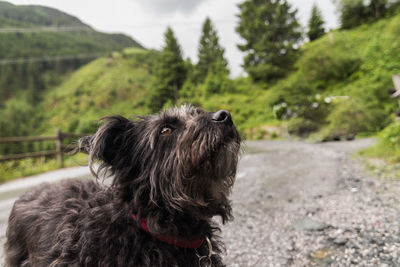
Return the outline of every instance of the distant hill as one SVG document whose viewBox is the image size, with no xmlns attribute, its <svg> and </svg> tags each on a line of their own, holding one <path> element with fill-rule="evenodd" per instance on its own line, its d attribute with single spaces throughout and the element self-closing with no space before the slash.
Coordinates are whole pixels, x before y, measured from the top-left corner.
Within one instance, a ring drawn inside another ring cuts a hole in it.
<svg viewBox="0 0 400 267">
<path fill-rule="evenodd" d="M 113 50 L 118 50 L 127 47 L 143 47 L 130 37 L 120 34 L 106 34 L 95 31 L 89 26 L 83 23 L 77 18 L 55 9 L 41 6 L 18 6 L 5 2 L 0 1 L 0 59 L 8 58 L 47 55 L 74 55 L 87 52 L 96 53 Z M 58 27 L 62 30 L 58 32 L 48 32 L 42 27 Z M 21 29 L 43 29 L 43 31 L 21 32 Z"/>
<path fill-rule="evenodd" d="M 93 59 L 111 52 L 121 50 L 127 47 L 143 47 L 130 37 L 120 34 L 107 34 L 95 31 L 89 26 L 83 23 L 77 18 L 55 9 L 41 6 L 18 6 L 0 0 L 0 99 L 8 99 L 20 94 L 27 95 L 33 105 L 40 100 L 40 94 L 51 86 L 58 84 L 66 73 L 76 69 Z"/>
<path fill-rule="evenodd" d="M 7 2 L 0 1 L 0 27 L 30 26 L 38 26 L 36 25 L 45 26 L 86 26 L 77 18 L 55 9 L 42 6 L 34 6 L 30 5 L 22 6 L 17 6 Z"/>
</svg>

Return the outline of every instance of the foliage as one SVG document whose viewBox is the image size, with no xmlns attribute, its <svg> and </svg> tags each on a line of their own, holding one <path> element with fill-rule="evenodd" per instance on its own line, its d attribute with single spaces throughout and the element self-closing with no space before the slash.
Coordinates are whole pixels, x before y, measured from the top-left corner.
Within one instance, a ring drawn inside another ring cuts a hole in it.
<svg viewBox="0 0 400 267">
<path fill-rule="evenodd" d="M 229 71 L 227 67 L 228 63 L 224 56 L 224 49 L 220 46 L 218 37 L 210 18 L 207 17 L 202 27 L 202 32 L 199 44 L 198 53 L 198 63 L 196 64 L 195 81 L 198 82 L 204 82 L 207 76 L 211 73 L 215 73 L 229 75 Z"/>
<path fill-rule="evenodd" d="M 325 36 L 302 47 L 302 54 L 296 65 L 297 71 L 293 73 L 286 79 L 270 89 L 280 91 L 280 100 L 275 103 L 274 113 L 278 119 L 285 119 L 293 117 L 299 117 L 316 123 L 319 134 L 318 139 L 329 139 L 343 137 L 349 137 L 363 133 L 370 134 L 375 133 L 390 123 L 390 115 L 396 107 L 396 101 L 390 99 L 387 89 L 393 87 L 392 80 L 392 75 L 400 72 L 400 53 L 398 28 L 400 24 L 400 15 L 390 19 L 385 19 L 366 27 L 362 27 L 349 31 L 334 31 L 331 37 Z"/>
<path fill-rule="evenodd" d="M 220 68 L 224 68 L 224 64 L 220 62 L 216 62 L 216 72 L 214 73 L 209 72 L 204 82 L 204 95 L 207 99 L 210 96 L 215 94 L 226 93 L 232 92 L 234 90 L 234 86 L 228 75 L 226 73 L 225 74 L 223 69 Z"/>
<path fill-rule="evenodd" d="M 183 85 L 187 77 L 186 66 L 182 56 L 181 48 L 177 41 L 171 28 L 168 27 L 164 37 L 165 37 L 165 45 L 160 55 L 157 72 L 154 74 L 157 80 L 149 103 L 149 107 L 154 113 L 160 110 L 168 103 L 176 104 L 179 97 L 179 92 Z"/>
<path fill-rule="evenodd" d="M 160 56 L 159 52 L 133 48 L 124 50 L 122 53 L 113 53 L 112 58 L 100 58 L 81 68 L 60 85 L 47 93 L 45 98 L 39 108 L 42 114 L 42 118 L 37 133 L 45 133 L 50 130 L 54 131 L 55 127 L 60 127 L 64 131 L 73 130 L 78 133 L 90 133 L 95 131 L 98 125 L 97 122 L 101 117 L 114 114 L 119 114 L 125 116 L 148 114 L 150 111 L 146 104 L 149 100 L 151 91 L 155 83 L 155 78 L 153 74 Z"/>
<path fill-rule="evenodd" d="M 297 57 L 295 46 L 300 40 L 301 36 L 300 27 L 296 17 L 297 10 L 293 10 L 290 4 L 285 0 L 279 0 L 275 1 L 269 0 L 265 1 L 259 0 L 247 0 L 239 5 L 240 11 L 239 15 L 240 21 L 236 30 L 245 41 L 245 44 L 238 45 L 238 48 L 245 53 L 244 63 L 243 65 L 245 69 L 254 81 L 261 81 L 268 82 L 282 77 L 286 74 Z"/>
<path fill-rule="evenodd" d="M 338 81 L 346 79 L 359 69 L 362 62 L 358 55 L 350 50 L 343 49 L 342 47 L 332 47 L 329 51 L 325 47 L 319 46 L 312 50 L 310 50 L 300 58 L 297 65 L 304 76 L 308 81 L 312 81 L 324 83 L 331 81 Z"/>
<path fill-rule="evenodd" d="M 378 134 L 378 140 L 377 144 L 360 152 L 360 154 L 370 157 L 378 157 L 393 163 L 394 162 L 400 162 L 400 126 L 399 122 L 394 122 L 388 126 Z"/>
<path fill-rule="evenodd" d="M 325 130 L 325 139 L 333 139 L 341 137 L 344 138 L 353 137 L 360 133 L 367 133 L 371 134 L 376 132 L 385 126 L 386 117 L 387 115 L 375 104 L 358 101 L 353 99 L 350 99 L 339 102 L 327 118 L 329 125 Z"/>
<path fill-rule="evenodd" d="M 312 8 L 311 15 L 311 16 L 308 23 L 308 32 L 307 34 L 310 40 L 311 41 L 315 40 L 319 38 L 325 34 L 325 31 L 324 26 L 325 22 L 322 17 L 321 11 L 318 8 L 316 4 L 314 4 Z"/>
<path fill-rule="evenodd" d="M 391 16 L 395 14 L 400 4 L 400 1 L 396 0 L 392 1 L 388 0 L 366 0 L 368 1 L 360 0 L 334 0 L 336 3 L 340 12 L 341 27 L 344 29 L 348 29 L 356 27 L 364 23 L 373 22 L 383 18 L 386 16 Z"/>
<path fill-rule="evenodd" d="M 57 169 L 59 168 L 59 164 L 55 158 L 48 159 L 44 158 L 40 158 L 38 159 L 26 159 L 15 161 L 0 162 L 0 183 L 2 183 L 12 179 L 33 175 L 44 172 Z M 67 167 L 81 165 L 87 165 L 88 160 L 87 155 L 81 154 L 71 156 L 65 156 L 64 161 L 64 166 Z"/>
<path fill-rule="evenodd" d="M 296 135 L 302 137 L 306 137 L 311 133 L 317 130 L 319 128 L 318 127 L 317 123 L 311 120 L 300 117 L 296 117 L 289 120 L 287 125 L 287 129 L 288 133 L 292 135 Z"/>
<path fill-rule="evenodd" d="M 338 0 L 338 8 L 340 12 L 340 16 L 341 26 L 343 29 L 347 29 L 356 27 L 366 22 L 368 17 L 366 8 L 365 8 L 363 0 Z"/>
</svg>

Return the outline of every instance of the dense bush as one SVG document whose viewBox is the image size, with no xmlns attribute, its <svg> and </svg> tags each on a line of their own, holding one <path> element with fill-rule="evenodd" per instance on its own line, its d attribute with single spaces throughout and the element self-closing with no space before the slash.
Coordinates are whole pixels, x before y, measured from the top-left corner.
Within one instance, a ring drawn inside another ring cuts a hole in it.
<svg viewBox="0 0 400 267">
<path fill-rule="evenodd" d="M 379 135 L 379 142 L 386 147 L 387 147 L 391 150 L 400 150 L 400 123 L 396 122 L 390 125 L 383 130 Z"/>
<path fill-rule="evenodd" d="M 311 121 L 315 124 L 324 124 L 325 118 L 329 111 L 329 103 L 325 103 L 325 98 L 320 94 L 320 90 L 317 89 L 315 85 L 305 79 L 305 77 L 300 74 L 297 75 L 293 75 L 285 84 L 278 88 L 281 92 L 281 102 L 275 105 L 273 109 L 275 116 L 279 119 L 286 119 L 300 117 L 308 121 Z"/>
<path fill-rule="evenodd" d="M 300 69 L 304 75 L 307 80 L 312 81 L 332 81 L 342 80 L 348 78 L 352 74 L 358 70 L 361 64 L 361 59 L 356 55 L 350 51 L 343 51 L 339 50 L 333 51 L 324 47 L 319 47 L 316 49 L 310 50 L 299 60 L 298 64 Z"/>
<path fill-rule="evenodd" d="M 214 94 L 229 93 L 234 91 L 234 84 L 230 78 L 225 74 L 224 73 L 212 74 L 209 73 L 207 76 L 203 85 L 204 95 L 207 98 Z"/>
<path fill-rule="evenodd" d="M 387 120 L 387 116 L 385 112 L 381 110 L 378 106 L 370 105 L 369 106 L 362 102 L 356 99 L 350 99 L 341 101 L 335 105 L 335 107 L 327 118 L 329 125 L 325 131 L 325 139 L 334 139 L 340 137 L 344 138 L 353 137 L 359 133 L 367 133 L 371 134 L 376 132 L 380 129 L 384 127 Z"/>
<path fill-rule="evenodd" d="M 303 137 L 306 137 L 311 133 L 317 130 L 318 128 L 318 124 L 310 120 L 303 118 L 299 117 L 297 117 L 289 120 L 287 126 L 288 133 L 291 135 L 295 135 Z"/>
<path fill-rule="evenodd" d="M 376 145 L 368 148 L 360 152 L 360 154 L 365 155 L 369 157 L 378 157 L 386 160 L 390 162 L 400 162 L 400 122 L 394 122 L 379 133 L 378 137 L 378 141 Z"/>
</svg>

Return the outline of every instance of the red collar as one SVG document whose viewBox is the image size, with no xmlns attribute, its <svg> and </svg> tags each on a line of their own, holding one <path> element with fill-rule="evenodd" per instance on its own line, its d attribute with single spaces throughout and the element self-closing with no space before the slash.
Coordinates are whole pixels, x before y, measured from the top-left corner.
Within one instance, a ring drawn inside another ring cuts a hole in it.
<svg viewBox="0 0 400 267">
<path fill-rule="evenodd" d="M 150 232 L 147 223 L 147 219 L 143 218 L 140 222 L 140 226 L 143 230 L 152 235 L 161 241 L 168 244 L 173 245 L 184 248 L 192 248 L 196 249 L 201 247 L 205 240 L 205 238 L 198 239 L 194 240 L 188 240 L 176 237 L 164 235 L 155 235 Z M 136 216 L 132 213 L 132 218 L 137 222 Z"/>
</svg>

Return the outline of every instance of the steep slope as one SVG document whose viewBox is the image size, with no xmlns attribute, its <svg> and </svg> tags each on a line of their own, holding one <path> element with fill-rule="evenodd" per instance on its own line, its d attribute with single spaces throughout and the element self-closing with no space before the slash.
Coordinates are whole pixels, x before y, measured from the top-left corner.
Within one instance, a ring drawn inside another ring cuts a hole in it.
<svg viewBox="0 0 400 267">
<path fill-rule="evenodd" d="M 126 116 L 137 115 L 142 115 L 148 112 L 145 103 L 147 99 L 148 93 L 154 82 L 152 75 L 158 52 L 134 48 L 126 49 L 122 52 L 116 52 L 109 56 L 100 58 L 86 65 L 77 71 L 64 82 L 45 96 L 45 100 L 39 108 L 43 115 L 42 124 L 38 133 L 48 132 L 52 133 L 56 127 L 60 127 L 63 131 L 86 133 L 94 132 L 98 126 L 97 122 L 102 117 L 108 115 L 118 114 Z"/>
<path fill-rule="evenodd" d="M 367 24 L 352 30 L 336 30 L 313 42 L 305 44 L 301 49 L 300 56 L 296 64 L 296 70 L 286 78 L 268 86 L 268 90 L 260 95 L 270 95 L 263 105 L 265 110 L 256 107 L 261 113 L 253 115 L 259 118 L 266 111 L 282 122 L 288 121 L 288 128 L 292 133 L 302 135 L 317 132 L 316 139 L 326 139 L 352 137 L 358 134 L 374 134 L 392 121 L 392 114 L 397 107 L 397 101 L 390 98 L 389 89 L 393 88 L 392 75 L 400 73 L 400 14 L 391 18 L 384 19 L 374 24 Z M 259 128 L 264 123 L 259 121 Z"/>
</svg>

